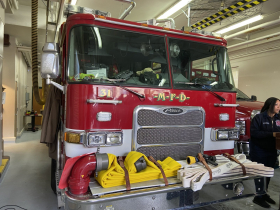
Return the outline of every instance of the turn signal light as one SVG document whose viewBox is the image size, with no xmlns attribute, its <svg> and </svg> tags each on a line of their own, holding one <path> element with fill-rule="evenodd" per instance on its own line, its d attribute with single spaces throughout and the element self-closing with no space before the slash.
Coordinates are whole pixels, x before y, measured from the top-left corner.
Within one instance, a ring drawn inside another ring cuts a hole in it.
<svg viewBox="0 0 280 210">
<path fill-rule="evenodd" d="M 82 143 L 83 141 L 83 136 L 85 135 L 78 133 L 72 133 L 66 132 L 64 138 L 65 141 L 71 143 Z"/>
<path fill-rule="evenodd" d="M 106 17 L 101 15 L 96 15 L 97 18 L 106 19 Z"/>
</svg>

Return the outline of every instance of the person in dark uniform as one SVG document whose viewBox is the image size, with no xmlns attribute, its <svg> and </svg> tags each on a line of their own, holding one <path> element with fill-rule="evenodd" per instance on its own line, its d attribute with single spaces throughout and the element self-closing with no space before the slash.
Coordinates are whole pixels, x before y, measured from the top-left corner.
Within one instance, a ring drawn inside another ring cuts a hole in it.
<svg viewBox="0 0 280 210">
<path fill-rule="evenodd" d="M 280 102 L 278 98 L 271 97 L 266 100 L 264 105 L 261 110 L 262 111 L 252 119 L 250 131 L 251 131 L 251 139 L 249 143 L 250 147 L 250 157 L 252 161 L 264 164 L 265 166 L 273 168 L 275 167 L 276 160 L 277 158 L 276 141 L 275 137 L 277 132 L 280 132 L 280 118 L 279 114 L 280 108 Z M 253 200 L 253 202 L 265 208 L 269 208 L 271 206 L 267 203 L 275 204 L 275 202 L 267 193 L 268 186 L 271 178 L 266 178 L 266 191 L 260 192 L 257 193 Z M 257 186 L 257 180 L 255 180 L 256 188 Z"/>
</svg>

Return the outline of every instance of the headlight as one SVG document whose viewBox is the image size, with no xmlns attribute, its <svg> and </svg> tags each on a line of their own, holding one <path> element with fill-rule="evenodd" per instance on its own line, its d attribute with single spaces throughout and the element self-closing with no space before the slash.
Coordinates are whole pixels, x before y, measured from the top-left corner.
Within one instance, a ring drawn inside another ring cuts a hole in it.
<svg viewBox="0 0 280 210">
<path fill-rule="evenodd" d="M 238 140 L 239 138 L 239 132 L 234 130 L 230 131 L 228 131 L 228 138 L 231 140 Z"/>
<path fill-rule="evenodd" d="M 122 145 L 123 141 L 123 135 L 122 131 L 117 130 L 115 131 L 105 131 L 101 132 L 87 131 L 89 132 L 84 131 L 78 132 L 70 130 L 66 132 L 65 131 L 64 138 L 66 142 L 73 143 L 82 144 L 86 147 L 110 146 L 117 146 Z"/>
<path fill-rule="evenodd" d="M 217 134 L 218 139 L 222 139 L 220 140 L 224 139 L 226 140 L 229 138 L 229 134 L 228 131 L 218 131 L 218 136 Z"/>
<path fill-rule="evenodd" d="M 91 132 L 87 134 L 87 140 L 84 145 L 88 147 L 101 146 L 101 145 L 106 146 L 115 146 L 122 145 L 122 132 Z"/>
<path fill-rule="evenodd" d="M 245 135 L 246 133 L 246 124 L 244 120 L 240 121 L 235 121 L 235 127 L 239 129 L 240 133 L 240 135 Z"/>
<path fill-rule="evenodd" d="M 109 133 L 111 134 L 107 134 L 106 145 L 118 145 L 122 144 L 122 133 Z"/>
<path fill-rule="evenodd" d="M 260 113 L 260 110 L 253 110 L 251 114 L 251 121 L 253 119 L 255 115 Z"/>
<path fill-rule="evenodd" d="M 88 134 L 88 144 L 86 145 L 91 146 L 96 146 L 105 145 L 105 143 L 106 135 L 102 133 L 92 133 Z"/>
<path fill-rule="evenodd" d="M 230 140 L 238 140 L 240 135 L 239 130 L 238 128 L 226 128 L 220 129 L 216 128 L 212 128 L 211 133 L 211 140 L 215 141 Z"/>
</svg>

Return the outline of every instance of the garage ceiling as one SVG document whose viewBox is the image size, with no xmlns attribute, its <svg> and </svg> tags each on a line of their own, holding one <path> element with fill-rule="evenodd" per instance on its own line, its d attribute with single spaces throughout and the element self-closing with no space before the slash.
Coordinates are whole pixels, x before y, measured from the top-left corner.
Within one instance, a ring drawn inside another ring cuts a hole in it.
<svg viewBox="0 0 280 210">
<path fill-rule="evenodd" d="M 6 18 L 5 33 L 15 36 L 18 40 L 21 43 L 25 46 L 31 46 L 31 35 L 30 31 L 31 21 L 31 0 L 18 0 L 19 4 L 19 10 L 17 10 L 12 14 L 6 14 Z M 260 14 L 264 15 L 264 19 L 249 25 L 251 27 L 266 22 L 278 19 L 280 15 L 280 5 L 279 0 L 269 0 L 261 4 L 245 11 L 239 13 L 213 25 L 206 28 L 207 31 L 216 31 L 230 25 L 253 16 Z M 135 0 L 137 6 L 126 19 L 127 20 L 138 21 L 156 18 L 173 5 L 179 1 L 177 0 Z M 240 1 L 237 0 L 194 0 L 190 3 L 191 11 L 191 25 L 211 15 Z M 113 0 L 78 0 L 76 5 L 104 11 L 109 11 L 112 15 L 112 17 L 118 18 L 129 5 L 129 4 Z M 45 17 L 46 1 L 42 0 L 38 0 L 39 4 L 39 50 L 41 50 L 45 39 L 44 35 L 45 33 Z M 171 16 L 176 22 L 176 28 L 180 30 L 183 26 L 187 26 L 187 18 L 183 11 L 187 11 L 186 7 Z M 266 27 L 267 33 L 271 33 L 271 30 L 279 30 L 279 25 L 270 29 Z M 243 27 L 227 33 L 228 35 L 244 29 L 249 26 Z M 233 40 L 228 43 L 230 44 L 234 44 L 241 41 Z M 253 34 L 266 34 L 263 32 L 257 31 Z M 248 35 L 244 35 L 239 38 L 243 38 Z M 53 32 L 52 35 L 49 39 L 53 38 Z M 247 40 L 250 37 L 246 37 Z"/>
</svg>

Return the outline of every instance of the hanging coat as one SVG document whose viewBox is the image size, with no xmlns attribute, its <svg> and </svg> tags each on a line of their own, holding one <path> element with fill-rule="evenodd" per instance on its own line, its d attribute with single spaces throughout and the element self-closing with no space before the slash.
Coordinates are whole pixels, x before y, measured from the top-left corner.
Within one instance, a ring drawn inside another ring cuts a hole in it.
<svg viewBox="0 0 280 210">
<path fill-rule="evenodd" d="M 41 138 L 40 143 L 46 143 L 49 148 L 49 157 L 53 159 L 57 159 L 57 141 L 60 116 L 61 97 L 62 93 L 61 90 L 60 90 L 52 85 L 51 84 L 49 91 L 44 110 L 43 115 L 42 127 Z"/>
</svg>

